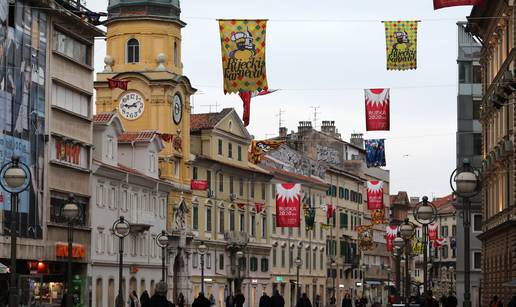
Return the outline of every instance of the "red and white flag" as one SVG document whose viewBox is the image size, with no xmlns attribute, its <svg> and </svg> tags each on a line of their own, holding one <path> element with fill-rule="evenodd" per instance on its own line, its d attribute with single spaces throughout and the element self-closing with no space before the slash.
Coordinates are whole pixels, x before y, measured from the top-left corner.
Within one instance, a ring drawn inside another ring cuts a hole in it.
<svg viewBox="0 0 516 307">
<path fill-rule="evenodd" d="M 263 96 L 279 90 L 277 89 L 267 89 L 265 90 L 252 92 L 246 91 L 241 91 L 240 90 L 239 95 L 242 100 L 243 104 L 243 112 L 242 119 L 246 128 L 249 124 L 250 118 L 250 108 L 251 98 L 259 96 Z"/>
<path fill-rule="evenodd" d="M 387 130 L 387 132 L 390 128 L 390 89 L 365 89 L 365 99 L 366 121 L 366 131 Z"/>
<path fill-rule="evenodd" d="M 335 213 L 335 206 L 332 204 L 327 204 L 326 207 L 326 215 L 327 219 L 331 219 Z"/>
<path fill-rule="evenodd" d="M 457 6 L 473 5 L 477 5 L 481 4 L 483 0 L 434 0 L 434 10 L 441 9 L 441 8 Z"/>
<path fill-rule="evenodd" d="M 368 181 L 367 184 L 367 201 L 368 209 L 371 210 L 382 209 L 384 205 L 384 200 L 383 181 Z"/>
<path fill-rule="evenodd" d="M 438 237 L 438 225 L 435 223 L 430 223 L 428 227 L 428 239 L 431 241 L 436 240 Z"/>
<path fill-rule="evenodd" d="M 397 236 L 397 226 L 395 225 L 387 225 L 386 228 L 386 247 L 389 252 L 393 251 L 394 245 L 394 240 Z"/>
<path fill-rule="evenodd" d="M 438 248 L 439 248 L 443 245 L 447 243 L 446 240 L 446 238 L 437 238 L 434 242 L 433 247 L 437 249 Z"/>
<path fill-rule="evenodd" d="M 277 227 L 300 227 L 301 212 L 300 208 L 301 198 L 301 184 L 283 183 L 285 184 L 276 184 L 276 223 Z"/>
</svg>

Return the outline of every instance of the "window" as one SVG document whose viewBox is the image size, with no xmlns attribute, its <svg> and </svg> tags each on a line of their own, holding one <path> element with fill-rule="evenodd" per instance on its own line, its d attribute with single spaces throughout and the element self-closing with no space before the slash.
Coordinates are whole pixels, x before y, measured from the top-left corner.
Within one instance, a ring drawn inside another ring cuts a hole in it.
<svg viewBox="0 0 516 307">
<path fill-rule="evenodd" d="M 255 214 L 251 214 L 251 220 L 250 225 L 251 229 L 250 233 L 251 231 L 251 236 L 254 237 L 256 236 L 256 219 Z"/>
<path fill-rule="evenodd" d="M 139 42 L 137 39 L 131 38 L 127 43 L 127 63 L 138 63 L 139 61 Z"/>
<path fill-rule="evenodd" d="M 211 253 L 207 253 L 205 256 L 206 262 L 205 260 L 206 266 L 207 269 L 211 269 Z"/>
<path fill-rule="evenodd" d="M 473 154 L 478 156 L 482 154 L 482 137 L 481 133 L 474 133 L 473 136 Z"/>
<path fill-rule="evenodd" d="M 233 157 L 232 154 L 232 143 L 230 142 L 228 142 L 228 158 L 232 158 Z"/>
<path fill-rule="evenodd" d="M 97 229 L 97 233 L 96 248 L 97 254 L 102 254 L 104 251 L 104 237 L 103 228 L 99 228 Z"/>
<path fill-rule="evenodd" d="M 481 270 L 481 252 L 479 251 L 474 251 L 473 254 L 473 269 L 476 270 Z"/>
<path fill-rule="evenodd" d="M 244 190 L 244 182 L 242 177 L 240 177 L 239 180 L 239 195 L 242 196 L 243 196 Z"/>
<path fill-rule="evenodd" d="M 456 225 L 452 225 L 452 236 L 455 237 L 456 236 L 456 232 L 457 228 Z"/>
<path fill-rule="evenodd" d="M 208 170 L 206 172 L 206 177 L 208 184 L 208 188 L 211 192 L 212 189 L 211 184 L 211 172 L 212 171 Z"/>
<path fill-rule="evenodd" d="M 250 197 L 253 198 L 255 197 L 255 183 L 253 182 L 251 182 L 250 193 Z"/>
<path fill-rule="evenodd" d="M 106 141 L 106 157 L 110 159 L 113 159 L 114 157 L 114 138 L 111 136 L 107 136 Z"/>
<path fill-rule="evenodd" d="M 320 265 L 319 269 L 322 270 L 323 270 L 324 262 L 324 252 L 322 251 L 320 251 Z"/>
<path fill-rule="evenodd" d="M 250 271 L 255 272 L 258 270 L 258 262 L 256 257 L 251 257 L 250 260 Z"/>
<path fill-rule="evenodd" d="M 103 282 L 102 278 L 98 278 L 96 281 L 96 306 L 97 306 L 101 307 L 103 302 Z"/>
<path fill-rule="evenodd" d="M 473 231 L 477 232 L 481 232 L 482 230 L 482 215 L 480 214 L 473 214 Z"/>
<path fill-rule="evenodd" d="M 116 195 L 116 188 L 114 187 L 110 187 L 109 191 L 109 195 L 108 200 L 109 201 L 108 205 L 110 209 L 115 209 L 117 208 Z"/>
<path fill-rule="evenodd" d="M 346 228 L 347 230 L 348 226 L 348 214 L 346 213 L 340 213 L 340 228 Z"/>
<path fill-rule="evenodd" d="M 208 206 L 207 208 L 206 206 L 206 231 L 210 232 L 212 229 L 212 208 Z"/>
<path fill-rule="evenodd" d="M 196 180 L 197 178 L 198 180 L 198 169 L 197 167 L 193 167 L 192 170 L 192 179 Z"/>
<path fill-rule="evenodd" d="M 442 258 L 448 258 L 448 245 L 443 245 L 441 248 L 441 254 Z"/>
<path fill-rule="evenodd" d="M 198 230 L 198 223 L 199 211 L 198 204 L 194 203 L 193 205 L 192 216 L 193 221 L 192 222 L 192 226 L 193 230 Z"/>
<path fill-rule="evenodd" d="M 338 191 L 338 197 L 342 199 L 344 198 L 344 189 L 343 187 L 339 187 L 338 189 L 339 193 Z"/>
<path fill-rule="evenodd" d="M 224 270 L 225 268 L 225 263 L 224 265 L 225 258 L 223 253 L 220 253 L 219 256 L 219 270 Z"/>
<path fill-rule="evenodd" d="M 192 266 L 193 268 L 197 268 L 199 264 L 198 252 L 197 254 L 197 252 L 193 252 L 192 255 Z"/>
<path fill-rule="evenodd" d="M 105 206 L 105 202 L 104 185 L 99 183 L 98 185 L 97 183 L 96 194 L 96 203 L 98 207 L 103 207 Z"/>
<path fill-rule="evenodd" d="M 54 50 L 82 64 L 91 65 L 91 61 L 89 53 L 90 51 L 90 46 L 87 45 L 59 31 L 54 30 L 53 36 L 54 44 Z"/>
<path fill-rule="evenodd" d="M 262 218 L 262 230 L 261 235 L 262 233 L 262 238 L 265 239 L 267 235 L 266 231 L 267 229 L 267 220 L 266 213 Z"/>
<path fill-rule="evenodd" d="M 239 145 L 238 144 L 237 151 L 237 155 L 238 161 L 242 161 L 242 147 Z"/>
<path fill-rule="evenodd" d="M 174 58 L 174 64 L 177 68 L 178 64 L 178 60 L 179 56 L 178 51 L 178 47 L 177 42 L 174 42 L 174 56 L 173 54 Z"/>
<path fill-rule="evenodd" d="M 285 266 L 285 248 L 282 248 L 281 251 L 281 267 L 284 268 Z"/>
<path fill-rule="evenodd" d="M 261 264 L 260 262 L 261 272 L 267 272 L 269 268 L 268 267 L 268 259 L 266 258 L 261 258 Z"/>
<path fill-rule="evenodd" d="M 444 237 L 448 237 L 448 226 L 441 226 L 441 235 Z"/>
<path fill-rule="evenodd" d="M 230 176 L 229 179 L 229 184 L 230 194 L 233 194 L 234 192 L 234 180 L 233 176 Z"/>
<path fill-rule="evenodd" d="M 219 192 L 223 192 L 224 190 L 224 178 L 223 174 L 219 174 Z"/>
<path fill-rule="evenodd" d="M 315 271 L 316 267 L 316 261 L 317 263 L 316 259 L 317 260 L 316 256 L 316 252 L 313 252 L 312 257 L 313 255 L 312 260 L 312 267 Z"/>
<path fill-rule="evenodd" d="M 261 199 L 265 200 L 266 198 L 266 187 L 265 183 L 262 183 L 261 186 Z"/>
<path fill-rule="evenodd" d="M 305 253 L 305 268 L 308 269 L 309 269 L 310 265 L 310 260 L 309 262 L 310 256 L 310 252 L 307 250 Z"/>
<path fill-rule="evenodd" d="M 276 247 L 273 246 L 272 251 L 272 252 L 273 268 L 277 266 L 277 259 L 276 261 L 277 256 L 277 252 Z"/>
<path fill-rule="evenodd" d="M 223 154 L 222 150 L 223 142 L 222 144 L 222 139 L 218 139 L 218 154 L 221 155 Z"/>
<path fill-rule="evenodd" d="M 244 213 L 241 213 L 240 216 L 240 231 L 243 232 L 245 231 L 245 217 Z"/>
<path fill-rule="evenodd" d="M 289 249 L 289 268 L 292 268 L 293 266 L 294 259 L 293 254 L 293 250 L 291 249 Z"/>
<path fill-rule="evenodd" d="M 55 82 L 52 82 L 52 105 L 88 118 L 90 117 L 90 104 L 91 96 L 85 94 Z"/>
<path fill-rule="evenodd" d="M 229 213 L 229 221 L 230 231 L 234 231 L 235 229 L 235 213 L 233 209 L 231 209 Z"/>
<path fill-rule="evenodd" d="M 344 193 L 344 198 L 345 200 L 349 200 L 350 198 L 350 193 L 349 189 L 345 188 Z"/>
<path fill-rule="evenodd" d="M 331 195 L 332 197 L 336 197 L 337 195 L 337 187 L 334 185 L 332 185 L 331 188 Z"/>
<path fill-rule="evenodd" d="M 149 172 L 154 173 L 156 170 L 156 154 L 154 152 L 150 152 L 149 155 Z"/>
<path fill-rule="evenodd" d="M 219 211 L 219 233 L 224 233 L 225 229 L 224 222 L 225 224 L 224 214 L 225 216 L 225 210 L 224 208 L 220 208 Z"/>
</svg>

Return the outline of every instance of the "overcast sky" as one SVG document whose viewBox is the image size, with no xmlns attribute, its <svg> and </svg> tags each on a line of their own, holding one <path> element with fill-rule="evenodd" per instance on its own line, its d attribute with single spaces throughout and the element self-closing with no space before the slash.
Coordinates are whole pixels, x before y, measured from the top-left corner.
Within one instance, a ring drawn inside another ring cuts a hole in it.
<svg viewBox="0 0 516 307">
<path fill-rule="evenodd" d="M 457 93 L 457 21 L 465 19 L 472 8 L 461 7 L 433 10 L 432 0 L 363 0 L 357 1 L 327 0 L 321 1 L 309 0 L 181 0 L 182 20 L 188 24 L 182 31 L 182 58 L 185 74 L 199 91 L 193 99 L 194 113 L 209 112 L 207 105 L 219 104 L 218 110 L 224 107 L 234 107 L 241 115 L 242 103 L 237 95 L 224 95 L 217 18 L 269 18 L 267 33 L 267 74 L 270 88 L 282 91 L 252 100 L 250 132 L 258 139 L 277 135 L 279 109 L 283 110 L 283 125 L 290 130 L 296 130 L 298 121 L 314 119 L 312 106 L 318 106 L 318 128 L 322 120 L 334 120 L 344 139 L 349 140 L 351 132 L 364 132 L 366 138 L 386 138 L 387 168 L 391 171 L 390 192 L 407 191 L 410 196 L 442 196 L 450 193 L 449 176 L 455 166 L 456 99 Z M 416 71 L 395 72 L 386 70 L 384 29 L 381 20 L 405 20 L 420 19 L 418 39 L 418 67 Z M 384 88 L 391 88 L 391 132 L 365 132 L 363 88 Z M 105 48 L 104 40 L 97 40 L 95 48 L 95 71 L 102 71 Z M 107 0 L 90 0 L 86 3 L 91 10 L 106 11 Z"/>
</svg>

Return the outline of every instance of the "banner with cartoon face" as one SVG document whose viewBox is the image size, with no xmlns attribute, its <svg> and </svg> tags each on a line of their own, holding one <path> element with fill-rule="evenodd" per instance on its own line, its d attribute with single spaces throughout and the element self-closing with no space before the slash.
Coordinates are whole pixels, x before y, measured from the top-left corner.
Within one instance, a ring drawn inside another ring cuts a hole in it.
<svg viewBox="0 0 516 307">
<path fill-rule="evenodd" d="M 224 82 L 224 93 L 252 92 L 257 91 L 268 90 L 268 85 L 266 75 L 266 64 L 265 57 L 267 20 L 219 20 L 219 25 L 221 40 L 222 58 Z"/>
<path fill-rule="evenodd" d="M 408 70 L 417 68 L 417 33 L 418 21 L 385 21 L 386 42 L 387 62 L 387 70 Z"/>
</svg>

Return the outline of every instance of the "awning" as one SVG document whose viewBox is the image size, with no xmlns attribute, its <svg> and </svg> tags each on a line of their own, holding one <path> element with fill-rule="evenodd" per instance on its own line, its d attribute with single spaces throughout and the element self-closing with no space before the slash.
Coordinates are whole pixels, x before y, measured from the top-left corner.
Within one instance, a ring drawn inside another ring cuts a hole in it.
<svg viewBox="0 0 516 307">
<path fill-rule="evenodd" d="M 0 264 L 0 274 L 5 274 L 9 273 L 10 270 L 8 269 L 10 268 L 5 265 L 1 263 Z"/>
<path fill-rule="evenodd" d="M 86 254 L 86 249 L 85 251 L 84 245 L 80 244 L 73 243 L 72 246 L 72 258 L 84 258 Z M 57 242 L 56 245 L 56 256 L 59 257 L 68 257 L 68 244 L 63 242 Z"/>
<path fill-rule="evenodd" d="M 501 286 L 508 287 L 516 287 L 516 279 L 511 281 L 501 284 L 503 285 Z"/>
</svg>

